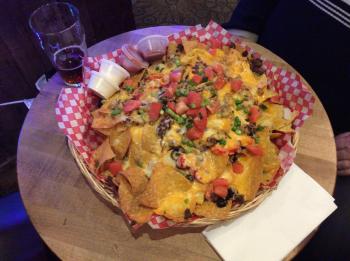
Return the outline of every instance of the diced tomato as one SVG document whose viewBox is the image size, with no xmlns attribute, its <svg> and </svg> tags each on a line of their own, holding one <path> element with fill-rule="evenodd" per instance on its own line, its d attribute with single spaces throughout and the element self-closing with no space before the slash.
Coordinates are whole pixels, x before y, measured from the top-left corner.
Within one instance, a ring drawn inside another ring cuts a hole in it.
<svg viewBox="0 0 350 261">
<path fill-rule="evenodd" d="M 187 97 L 187 104 L 191 109 L 198 108 L 200 107 L 202 102 L 202 98 L 200 94 L 196 92 L 192 91 L 190 92 L 189 93 Z"/>
<path fill-rule="evenodd" d="M 263 151 L 261 147 L 258 145 L 247 145 L 246 148 L 250 153 L 256 156 L 260 156 L 263 155 Z"/>
<path fill-rule="evenodd" d="M 250 122 L 252 123 L 256 123 L 256 122 L 258 119 L 260 115 L 260 111 L 258 106 L 253 106 L 250 108 L 249 117 L 248 117 Z"/>
<path fill-rule="evenodd" d="M 211 200 L 211 196 L 213 192 L 213 186 L 212 184 L 208 184 L 210 185 L 208 186 L 206 191 L 205 194 L 205 198 L 209 201 Z"/>
<path fill-rule="evenodd" d="M 198 116 L 202 119 L 206 119 L 208 117 L 207 110 L 204 108 L 200 108 L 199 111 L 199 115 Z"/>
<path fill-rule="evenodd" d="M 108 164 L 108 169 L 114 177 L 121 171 L 123 170 L 122 166 L 122 162 L 120 161 L 114 161 Z"/>
<path fill-rule="evenodd" d="M 212 80 L 214 77 L 214 72 L 212 67 L 207 67 L 204 69 L 204 72 L 205 76 L 209 79 L 207 80 Z"/>
<path fill-rule="evenodd" d="M 196 84 L 200 84 L 202 81 L 202 77 L 200 75 L 196 74 L 194 74 L 192 78 L 192 81 L 196 83 Z"/>
<path fill-rule="evenodd" d="M 155 121 L 159 118 L 161 109 L 162 109 L 162 104 L 158 102 L 152 102 L 154 103 L 150 103 L 149 108 L 149 113 L 148 111 L 150 121 Z"/>
<path fill-rule="evenodd" d="M 164 95 L 168 98 L 170 98 L 174 97 L 175 91 L 176 93 L 177 83 L 173 82 L 167 87 L 166 87 Z"/>
<path fill-rule="evenodd" d="M 213 67 L 214 70 L 216 74 L 220 75 L 218 76 L 223 76 L 224 74 L 224 69 L 222 65 L 220 64 L 215 64 Z"/>
<path fill-rule="evenodd" d="M 222 44 L 221 41 L 215 38 L 211 38 L 213 39 L 210 39 L 212 49 L 213 48 L 221 48 Z"/>
<path fill-rule="evenodd" d="M 220 107 L 220 102 L 217 100 L 213 101 L 209 106 L 208 104 L 206 107 L 209 111 L 212 115 L 213 114 L 219 111 Z"/>
<path fill-rule="evenodd" d="M 138 109 L 141 105 L 141 101 L 139 100 L 129 100 L 125 102 L 123 106 L 123 109 L 125 113 L 129 113 L 135 110 L 136 109 Z"/>
<path fill-rule="evenodd" d="M 218 77 L 214 84 L 215 89 L 218 90 L 223 88 L 225 84 L 226 83 L 224 78 L 222 77 Z"/>
<path fill-rule="evenodd" d="M 270 101 L 273 103 L 281 104 L 280 97 L 278 96 L 274 96 L 270 98 Z"/>
<path fill-rule="evenodd" d="M 213 154 L 218 155 L 223 155 L 227 153 L 227 150 L 220 145 L 216 145 L 218 144 L 215 145 L 210 149 Z"/>
<path fill-rule="evenodd" d="M 191 140 L 199 139 L 203 136 L 204 132 L 196 128 L 197 127 L 193 127 L 189 129 L 188 130 L 186 134 L 187 138 L 189 138 Z"/>
<path fill-rule="evenodd" d="M 196 117 L 194 120 L 194 125 L 198 130 L 203 131 L 206 129 L 207 123 L 207 118 L 200 119 L 200 117 Z"/>
<path fill-rule="evenodd" d="M 218 178 L 214 180 L 212 184 L 213 184 L 214 187 L 220 186 L 228 188 L 229 184 L 229 181 L 228 183 L 227 179 L 222 178 Z"/>
<path fill-rule="evenodd" d="M 217 55 L 216 54 L 216 49 L 215 48 L 211 48 L 207 51 L 213 56 Z"/>
<path fill-rule="evenodd" d="M 244 171 L 244 167 L 241 163 L 237 162 L 235 162 L 232 164 L 232 168 L 233 172 L 239 174 L 243 172 Z"/>
<path fill-rule="evenodd" d="M 215 187 L 214 185 L 214 193 L 218 196 L 222 198 L 226 198 L 226 197 L 228 193 L 228 188 L 223 186 L 217 186 Z"/>
<path fill-rule="evenodd" d="M 134 83 L 132 79 L 129 78 L 124 81 L 124 85 L 122 86 L 133 86 Z"/>
<path fill-rule="evenodd" d="M 242 81 L 238 79 L 233 79 L 230 81 L 231 87 L 231 89 L 236 92 L 240 90 L 242 87 Z"/>
<path fill-rule="evenodd" d="M 180 155 L 177 159 L 176 161 L 176 165 L 183 169 L 184 168 L 186 168 L 185 159 L 184 155 Z"/>
<path fill-rule="evenodd" d="M 171 72 L 170 75 L 170 80 L 171 82 L 175 82 L 177 83 L 181 80 L 182 74 L 183 73 L 179 70 L 175 70 Z"/>
<path fill-rule="evenodd" d="M 177 101 L 175 108 L 175 112 L 180 115 L 184 114 L 189 108 L 188 107 L 184 101 L 179 101 L 178 103 Z"/>
<path fill-rule="evenodd" d="M 167 107 L 171 109 L 171 110 L 175 112 L 176 110 L 176 106 L 174 102 L 167 102 Z"/>
<path fill-rule="evenodd" d="M 194 118 L 197 117 L 198 113 L 199 115 L 199 111 L 200 109 L 198 108 L 196 109 L 189 109 L 186 113 L 186 115 Z"/>
</svg>

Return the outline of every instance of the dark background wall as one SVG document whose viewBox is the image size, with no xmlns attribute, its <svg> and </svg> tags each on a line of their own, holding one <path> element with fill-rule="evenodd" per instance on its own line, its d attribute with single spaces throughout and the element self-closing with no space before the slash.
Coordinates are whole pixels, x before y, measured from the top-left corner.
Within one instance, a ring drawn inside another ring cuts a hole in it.
<svg viewBox="0 0 350 261">
<path fill-rule="evenodd" d="M 28 19 L 33 10 L 43 4 L 55 1 L 33 0 L 0 0 L 0 103 L 16 100 L 34 97 L 38 94 L 35 85 L 36 80 L 43 74 L 52 70 L 52 67 L 47 58 L 43 55 L 32 34 L 28 25 Z M 68 0 L 73 4 L 78 7 L 83 25 L 84 25 L 86 33 L 86 38 L 88 46 L 117 34 L 134 29 L 134 21 L 131 4 L 131 0 Z M 27 112 L 27 108 L 22 104 L 0 107 L 0 195 L 12 191 L 16 190 L 16 180 L 15 169 L 17 141 L 21 126 Z"/>
</svg>

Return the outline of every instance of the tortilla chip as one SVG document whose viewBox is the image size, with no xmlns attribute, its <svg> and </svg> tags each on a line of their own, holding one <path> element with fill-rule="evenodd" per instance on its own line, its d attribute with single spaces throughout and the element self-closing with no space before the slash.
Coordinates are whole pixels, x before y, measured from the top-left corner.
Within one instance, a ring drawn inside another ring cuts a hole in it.
<svg viewBox="0 0 350 261">
<path fill-rule="evenodd" d="M 131 188 L 131 191 L 133 195 L 137 195 L 143 192 L 146 188 L 148 181 L 148 180 L 145 175 L 144 171 L 140 168 L 136 167 L 130 167 L 126 169 L 127 170 L 121 172 L 121 176 L 122 174 L 127 180 L 130 184 Z"/>
<path fill-rule="evenodd" d="M 158 154 L 162 153 L 161 152 L 160 140 L 156 133 L 156 125 L 145 125 L 143 126 L 142 143 L 142 149 L 152 153 Z"/>
<path fill-rule="evenodd" d="M 108 138 L 92 153 L 92 163 L 93 165 L 92 167 L 95 171 L 107 161 L 115 157 L 115 155 L 110 145 Z"/>
<path fill-rule="evenodd" d="M 104 128 L 106 129 L 102 128 L 95 128 L 96 131 L 106 136 L 109 136 L 110 135 L 113 128 Z"/>
<path fill-rule="evenodd" d="M 131 135 L 129 130 L 123 131 L 122 130 L 122 133 L 120 128 L 113 128 L 109 137 L 109 141 L 114 152 L 116 156 L 116 158 L 122 160 L 124 157 L 129 147 L 131 140 Z"/>
<path fill-rule="evenodd" d="M 233 187 L 238 191 L 238 193 L 242 195 L 246 201 L 254 199 L 259 188 L 262 180 L 262 176 L 263 164 L 261 156 L 242 156 L 238 160 L 244 167 L 243 173 L 237 174 L 232 172 L 233 177 L 232 182 Z"/>
<path fill-rule="evenodd" d="M 176 54 L 177 47 L 177 43 L 173 42 L 171 42 L 168 44 L 167 51 L 167 56 L 170 57 L 172 55 Z"/>
<path fill-rule="evenodd" d="M 196 40 L 183 40 L 182 42 L 184 49 L 185 53 L 187 54 L 192 50 L 198 47 L 199 42 Z"/>
<path fill-rule="evenodd" d="M 135 197 L 132 193 L 131 187 L 130 185 L 124 176 L 118 174 L 117 178 L 119 186 L 118 187 L 118 196 L 120 204 L 121 209 L 127 214 L 129 218 L 135 221 L 140 224 L 147 223 L 150 219 L 153 213 L 153 210 L 140 205 L 138 197 Z"/>
<path fill-rule="evenodd" d="M 260 140 L 260 144 L 264 151 L 264 155 L 262 156 L 263 166 L 262 185 L 266 185 L 270 183 L 280 167 L 280 162 L 278 154 L 279 154 L 279 150 L 275 144 L 271 142 L 270 137 L 268 131 L 263 131 L 259 136 Z"/>
<path fill-rule="evenodd" d="M 195 214 L 202 217 L 210 218 L 223 219 L 227 219 L 231 209 L 232 205 L 232 201 L 228 201 L 227 205 L 226 206 L 222 208 L 218 208 L 215 203 L 214 203 L 210 201 L 206 201 L 201 205 L 197 205 L 194 211 Z"/>
<path fill-rule="evenodd" d="M 263 126 L 269 127 L 270 129 L 285 132 L 295 132 L 292 128 L 292 123 L 296 116 L 297 116 L 298 112 L 296 111 L 291 112 L 286 115 L 286 110 L 287 110 L 283 105 L 270 103 L 266 103 L 264 104 L 268 107 L 266 111 L 262 111 L 260 118 L 259 118 L 257 123 Z"/>
<path fill-rule="evenodd" d="M 204 160 L 201 164 L 200 167 L 196 173 L 196 179 L 202 183 L 207 184 L 211 182 L 222 174 L 225 169 L 228 162 L 228 157 L 225 155 L 215 155 L 208 150 L 208 151 L 204 152 L 203 155 Z"/>
<path fill-rule="evenodd" d="M 160 206 L 155 211 L 156 214 L 162 215 L 177 222 L 181 222 L 185 221 L 189 214 L 193 212 L 195 207 L 196 203 L 195 197 L 191 194 L 190 193 L 178 192 L 174 192 L 176 193 L 171 193 L 161 201 Z"/>
<path fill-rule="evenodd" d="M 170 193 L 183 192 L 188 191 L 191 187 L 191 182 L 178 172 L 173 168 L 173 167 L 159 163 L 154 167 L 152 175 L 146 189 L 140 196 L 140 201 L 142 205 L 152 208 L 159 208 L 161 201 L 167 197 Z"/>
</svg>

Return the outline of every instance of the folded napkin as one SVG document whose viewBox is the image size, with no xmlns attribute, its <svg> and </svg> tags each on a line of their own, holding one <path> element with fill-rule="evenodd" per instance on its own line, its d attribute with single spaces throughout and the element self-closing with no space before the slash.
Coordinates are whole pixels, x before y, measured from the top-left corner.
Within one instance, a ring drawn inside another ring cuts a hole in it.
<svg viewBox="0 0 350 261">
<path fill-rule="evenodd" d="M 301 169 L 297 165 L 293 164 L 289 171 L 281 181 L 277 189 L 256 208 L 242 216 L 234 220 L 208 227 L 203 233 L 207 240 L 224 260 L 241 261 L 268 261 L 281 260 L 330 215 L 337 207 L 334 203 L 334 198 L 326 192 L 323 188 Z"/>
</svg>

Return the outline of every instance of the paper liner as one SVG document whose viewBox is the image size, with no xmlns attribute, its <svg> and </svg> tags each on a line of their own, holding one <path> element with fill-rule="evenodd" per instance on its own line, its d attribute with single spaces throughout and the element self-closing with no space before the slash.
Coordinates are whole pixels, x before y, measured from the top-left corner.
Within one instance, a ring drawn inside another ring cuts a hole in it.
<svg viewBox="0 0 350 261">
<path fill-rule="evenodd" d="M 104 58 L 117 62 L 122 50 L 118 49 L 112 52 L 94 57 L 85 57 L 83 63 L 83 79 L 82 88 L 62 88 L 61 92 L 56 105 L 56 115 L 59 126 L 73 143 L 78 151 L 88 164 L 91 156 L 91 152 L 102 142 L 103 136 L 91 128 L 92 117 L 90 112 L 97 108 L 99 99 L 92 92 L 87 89 L 87 85 L 91 75 L 91 70 L 98 70 L 100 66 L 100 60 Z M 229 45 L 232 41 L 241 48 L 246 50 L 255 57 L 260 57 L 263 61 L 265 67 L 269 85 L 274 87 L 280 97 L 280 102 L 293 111 L 297 110 L 299 113 L 297 117 L 293 122 L 293 128 L 296 130 L 302 126 L 304 122 L 312 113 L 312 109 L 315 99 L 307 88 L 302 82 L 301 77 L 295 73 L 275 65 L 270 61 L 248 46 L 238 38 L 234 38 L 231 34 L 216 23 L 212 21 L 204 28 L 200 25 L 188 28 L 181 32 L 172 34 L 168 38 L 170 42 L 180 43 L 185 39 L 195 38 L 201 42 L 205 43 L 213 39 L 221 41 L 223 45 Z M 292 134 L 284 134 L 274 142 L 280 148 L 279 157 L 281 160 L 281 168 L 276 174 L 274 179 L 268 186 L 275 187 L 279 180 L 292 164 L 296 154 L 296 150 L 292 144 Z M 161 216 L 153 215 L 148 224 L 155 229 L 159 229 L 168 228 L 174 226 L 181 226 L 182 224 L 178 224 Z"/>
</svg>

